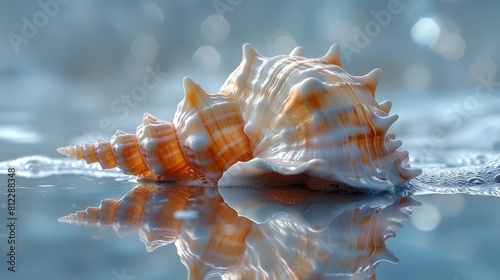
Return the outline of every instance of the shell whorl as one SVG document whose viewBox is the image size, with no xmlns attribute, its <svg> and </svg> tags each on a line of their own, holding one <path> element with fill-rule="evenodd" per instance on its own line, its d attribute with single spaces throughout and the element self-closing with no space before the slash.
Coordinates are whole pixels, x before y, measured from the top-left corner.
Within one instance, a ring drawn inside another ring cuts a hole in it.
<svg viewBox="0 0 500 280">
<path fill-rule="evenodd" d="M 177 136 L 179 140 L 180 147 L 186 159 L 196 170 L 200 171 L 209 178 L 217 179 L 232 165 L 238 161 L 246 161 L 252 158 L 252 153 L 250 149 L 248 139 L 243 130 L 243 121 L 239 107 L 233 100 L 227 96 L 207 92 L 189 78 L 187 76 L 184 80 L 185 97 L 178 106 L 177 112 L 174 118 L 174 123 L 177 130 Z"/>
<path fill-rule="evenodd" d="M 80 159 L 85 159 L 88 163 L 99 162 L 103 168 L 121 167 L 124 173 L 163 180 L 187 180 L 195 178 L 202 178 L 217 182 L 219 186 L 269 184 L 291 182 L 277 178 L 283 175 L 298 175 L 287 177 L 295 182 L 305 184 L 313 177 L 324 181 L 323 188 L 328 188 L 333 184 L 343 183 L 353 187 L 375 190 L 388 190 L 420 174 L 420 170 L 411 168 L 408 162 L 408 153 L 396 150 L 403 144 L 387 131 L 399 116 L 390 113 L 391 101 L 376 103 L 375 91 L 383 71 L 376 69 L 363 76 L 351 76 L 341 66 L 339 45 L 333 45 L 324 56 L 316 58 L 306 58 L 302 47 L 297 47 L 288 55 L 265 57 L 256 52 L 249 44 L 244 44 L 241 64 L 229 76 L 218 93 L 208 92 L 188 77 L 184 79 L 185 98 L 179 103 L 173 122 L 163 121 L 146 114 L 135 135 L 117 131 L 109 143 L 101 139 L 94 144 L 75 145 L 57 149 L 63 154 Z"/>
<path fill-rule="evenodd" d="M 411 169 L 407 163 L 408 153 L 396 151 L 402 143 L 386 132 L 397 119 L 398 115 L 389 115 L 391 103 L 386 101 L 379 104 L 374 100 L 375 90 L 382 73 L 381 69 L 376 69 L 363 76 L 352 76 L 340 67 L 339 47 L 335 45 L 321 58 L 304 58 L 301 48 L 293 50 L 290 56 L 262 57 L 249 45 L 244 45 L 242 63 L 229 77 L 220 92 L 239 100 L 245 124 L 244 130 L 250 141 L 254 157 L 251 161 L 238 163 L 232 166 L 219 181 L 220 185 L 244 185 L 253 184 L 261 174 L 276 174 L 291 175 L 302 173 L 330 181 L 342 182 L 355 187 L 377 190 L 387 190 L 420 174 L 420 170 Z"/>
</svg>

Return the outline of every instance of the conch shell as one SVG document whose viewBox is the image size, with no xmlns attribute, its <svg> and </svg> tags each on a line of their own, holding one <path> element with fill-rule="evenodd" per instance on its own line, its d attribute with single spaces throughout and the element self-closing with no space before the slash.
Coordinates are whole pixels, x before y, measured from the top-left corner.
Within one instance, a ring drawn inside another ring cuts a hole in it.
<svg viewBox="0 0 500 280">
<path fill-rule="evenodd" d="M 206 279 L 218 275 L 225 279 L 333 279 L 375 279 L 375 271 L 380 261 L 398 262 L 396 258 L 386 246 L 385 241 L 395 235 L 393 231 L 402 227 L 400 222 L 407 219 L 412 207 L 419 204 L 411 198 L 396 195 L 376 196 L 357 194 L 349 195 L 325 194 L 298 187 L 288 186 L 265 189 L 243 188 L 212 188 L 174 185 L 139 181 L 137 186 L 119 200 L 104 199 L 99 207 L 89 207 L 85 210 L 63 217 L 59 221 L 64 222 L 111 227 L 120 235 L 138 231 L 148 251 L 170 244 L 175 244 L 178 254 L 188 271 L 188 279 Z"/>
<path fill-rule="evenodd" d="M 339 46 L 333 45 L 325 56 L 318 58 L 305 58 L 301 48 L 297 48 L 289 55 L 266 57 L 260 55 L 248 44 L 244 44 L 242 62 L 228 78 L 218 93 L 207 92 L 187 76 L 184 80 L 185 97 L 178 106 L 173 122 L 160 120 L 147 113 L 135 135 L 117 131 L 110 141 L 99 140 L 94 144 L 75 145 L 57 149 L 60 153 L 79 159 L 85 159 L 89 163 L 99 162 L 103 168 L 120 167 L 124 173 L 157 180 L 208 180 L 222 186 L 305 184 L 312 188 L 328 189 L 342 185 L 371 190 L 388 190 L 420 174 L 420 170 L 411 168 L 408 162 L 408 152 L 396 151 L 403 144 L 387 131 L 399 116 L 389 113 L 392 104 L 388 101 L 377 103 L 373 95 L 382 72 L 379 68 L 364 76 L 354 76 L 347 73 L 340 65 Z"/>
</svg>

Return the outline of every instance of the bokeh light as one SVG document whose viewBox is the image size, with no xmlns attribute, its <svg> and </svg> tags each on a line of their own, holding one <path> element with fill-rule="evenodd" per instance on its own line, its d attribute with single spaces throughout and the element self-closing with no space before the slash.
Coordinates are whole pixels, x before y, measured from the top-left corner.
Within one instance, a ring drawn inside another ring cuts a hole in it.
<svg viewBox="0 0 500 280">
<path fill-rule="evenodd" d="M 275 55 L 278 54 L 285 54 L 290 52 L 293 48 L 297 46 L 297 42 L 294 39 L 289 33 L 279 30 L 270 35 L 267 41 L 268 43 L 268 48 L 270 53 Z"/>
<path fill-rule="evenodd" d="M 201 47 L 197 49 L 193 55 L 193 61 L 195 65 L 196 66 L 200 67 L 205 70 L 209 71 L 213 71 L 217 69 L 218 68 L 220 63 L 221 57 L 219 53 L 214 47 L 210 46 L 201 46 Z"/>
<path fill-rule="evenodd" d="M 456 61 L 462 57 L 465 51 L 466 44 L 461 35 L 460 34 L 460 30 L 456 23 L 447 17 L 442 16 L 435 18 L 420 18 L 413 26 L 411 30 L 411 34 L 413 41 L 423 46 L 428 48 L 441 55 L 447 60 L 451 62 Z"/>
<path fill-rule="evenodd" d="M 413 224 L 419 229 L 423 231 L 430 231 L 435 229 L 439 224 L 441 220 L 441 214 L 438 208 L 432 204 L 426 203 L 421 206 L 414 209 L 410 218 Z"/>
<path fill-rule="evenodd" d="M 226 19 L 223 17 L 213 14 L 208 17 L 202 24 L 202 32 L 208 43 L 214 45 L 219 44 L 225 41 L 229 35 L 230 30 L 230 26 Z"/>
<path fill-rule="evenodd" d="M 421 45 L 429 47 L 433 47 L 437 42 L 440 35 L 440 28 L 434 20 L 430 18 L 422 18 L 412 27 L 411 32 L 412 39 L 417 43 Z"/>
<path fill-rule="evenodd" d="M 143 13 L 149 18 L 152 25 L 154 25 L 150 28 L 154 29 L 159 27 L 162 25 L 165 16 L 162 10 L 157 4 L 149 2 L 147 2 L 142 4 Z"/>
</svg>

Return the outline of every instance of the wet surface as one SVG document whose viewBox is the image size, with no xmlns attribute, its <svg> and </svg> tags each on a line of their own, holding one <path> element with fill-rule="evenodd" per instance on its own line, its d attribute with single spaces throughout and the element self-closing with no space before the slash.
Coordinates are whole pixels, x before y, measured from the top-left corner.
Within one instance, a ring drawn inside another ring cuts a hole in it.
<svg viewBox="0 0 500 280">
<path fill-rule="evenodd" d="M 360 269 L 358 277 L 365 279 L 374 272 L 378 279 L 420 279 L 424 278 L 465 279 L 476 277 L 491 279 L 499 273 L 496 263 L 500 244 L 497 237 L 500 225 L 494 214 L 499 208 L 498 197 L 461 194 L 409 194 L 325 194 L 291 186 L 277 187 L 265 190 L 242 188 L 206 188 L 149 182 L 132 182 L 122 175 L 110 171 L 107 177 L 70 174 L 36 178 L 17 177 L 16 207 L 17 225 L 16 232 L 18 261 L 16 279 L 28 279 L 42 273 L 54 279 L 106 279 L 122 275 L 139 276 L 144 279 L 185 279 L 189 273 L 195 279 L 200 275 L 223 275 L 247 279 L 265 272 L 283 278 L 284 272 L 303 277 L 319 274 L 326 279 L 349 279 Z M 106 215 L 66 216 L 79 211 L 99 206 L 109 199 L 117 201 L 114 217 L 106 222 L 102 220 Z M 6 246 L 7 235 L 2 231 L 2 246 Z M 69 225 L 58 221 L 65 221 L 83 225 Z M 83 220 L 99 216 L 101 220 Z M 261 263 L 271 263 L 260 268 Z M 424 270 L 418 267 L 434 268 Z"/>
<path fill-rule="evenodd" d="M 0 29 L 5 40 L 0 41 L 0 246 L 0 279 L 45 279 L 186 279 L 190 275 L 257 275 L 266 271 L 286 271 L 306 280 L 310 275 L 339 274 L 325 279 L 349 279 L 357 268 L 361 280 L 375 272 L 377 279 L 496 279 L 500 277 L 499 203 L 500 173 L 500 104 L 497 65 L 500 42 L 497 32 L 499 7 L 493 3 L 486 5 L 464 1 L 432 1 L 344 2 L 318 1 L 317 6 L 302 1 L 285 6 L 278 3 L 264 5 L 257 1 L 179 1 L 95 4 L 73 1 L 59 5 L 56 13 L 25 42 L 17 46 L 10 41 L 10 33 L 22 35 L 25 16 L 29 20 L 43 8 L 35 0 L 31 4 L 14 2 L 0 9 Z M 275 189 L 271 190 L 187 188 L 177 185 L 150 185 L 146 208 L 157 209 L 170 193 L 186 207 L 175 208 L 170 226 L 177 225 L 179 229 L 170 245 L 152 215 L 141 216 L 139 224 L 126 224 L 120 215 L 115 227 L 69 224 L 58 222 L 59 218 L 99 205 L 106 199 L 120 201 L 141 185 L 117 171 L 106 171 L 62 158 L 55 150 L 61 146 L 110 138 L 116 129 L 133 133 L 147 111 L 164 120 L 172 120 L 177 103 L 182 99 L 182 78 L 188 74 L 208 90 L 216 91 L 241 60 L 241 44 L 250 42 L 266 56 L 288 53 L 297 45 L 303 45 L 307 56 L 320 57 L 332 43 L 341 44 L 341 61 L 348 72 L 360 75 L 380 66 L 384 72 L 376 93 L 377 101 L 392 100 L 392 111 L 400 116 L 391 128 L 410 155 L 411 164 L 423 169 L 423 175 L 410 182 L 400 193 L 357 196 L 313 193 L 302 189 Z M 8 272 L 7 255 L 11 239 L 8 192 L 9 168 L 16 168 L 16 211 L 16 273 Z M 202 243 L 221 232 L 228 236 L 241 233 L 237 253 L 223 260 L 201 253 L 208 244 L 224 244 L 224 238 Z M 140 95 L 144 80 L 154 78 L 156 82 Z"/>
</svg>

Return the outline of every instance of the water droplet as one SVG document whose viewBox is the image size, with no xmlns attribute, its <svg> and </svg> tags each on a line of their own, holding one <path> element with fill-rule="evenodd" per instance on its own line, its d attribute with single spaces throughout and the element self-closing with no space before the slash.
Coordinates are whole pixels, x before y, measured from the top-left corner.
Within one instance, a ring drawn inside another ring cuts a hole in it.
<svg viewBox="0 0 500 280">
<path fill-rule="evenodd" d="M 494 176 L 494 181 L 498 183 L 500 183 L 500 174 L 498 174 Z"/>
<path fill-rule="evenodd" d="M 468 179 L 469 184 L 470 183 L 477 184 L 481 184 L 485 183 L 484 179 L 480 177 L 472 177 Z"/>
</svg>

